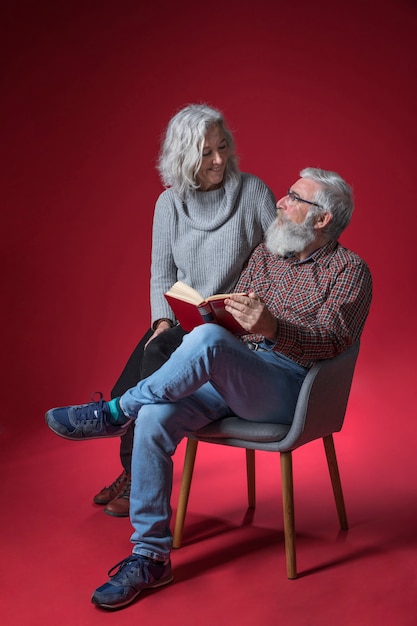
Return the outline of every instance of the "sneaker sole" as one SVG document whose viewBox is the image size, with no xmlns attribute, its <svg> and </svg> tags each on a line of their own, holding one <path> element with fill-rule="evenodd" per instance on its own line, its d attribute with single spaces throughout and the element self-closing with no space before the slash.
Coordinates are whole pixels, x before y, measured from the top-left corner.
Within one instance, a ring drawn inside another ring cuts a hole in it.
<svg viewBox="0 0 417 626">
<path fill-rule="evenodd" d="M 160 580 L 143 588 L 136 593 L 133 597 L 125 601 L 118 604 L 109 605 L 101 602 L 94 598 L 94 594 L 91 599 L 91 602 L 98 607 L 108 610 L 116 610 L 127 606 L 135 601 L 142 592 L 151 589 L 155 589 L 167 585 L 173 581 L 173 575 L 171 574 L 168 578 Z"/>
</svg>

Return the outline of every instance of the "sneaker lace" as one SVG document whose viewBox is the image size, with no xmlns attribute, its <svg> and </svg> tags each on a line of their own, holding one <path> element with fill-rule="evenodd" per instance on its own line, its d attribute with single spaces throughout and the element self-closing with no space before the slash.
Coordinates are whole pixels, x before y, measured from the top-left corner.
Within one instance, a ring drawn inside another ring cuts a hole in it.
<svg viewBox="0 0 417 626">
<path fill-rule="evenodd" d="M 114 582 L 118 582 L 123 584 L 133 577 L 133 576 L 137 576 L 139 570 L 143 569 L 143 558 L 138 555 L 131 555 L 124 559 L 115 565 L 108 571 L 108 575 Z"/>
<path fill-rule="evenodd" d="M 77 416 L 77 421 L 79 425 L 90 425 L 93 421 L 93 426 L 92 431 L 101 432 L 105 415 L 103 394 L 100 392 L 94 392 L 91 396 L 91 401 L 94 406 L 94 408 L 89 404 L 76 407 L 75 411 Z M 95 418 L 91 418 L 93 414 Z"/>
</svg>

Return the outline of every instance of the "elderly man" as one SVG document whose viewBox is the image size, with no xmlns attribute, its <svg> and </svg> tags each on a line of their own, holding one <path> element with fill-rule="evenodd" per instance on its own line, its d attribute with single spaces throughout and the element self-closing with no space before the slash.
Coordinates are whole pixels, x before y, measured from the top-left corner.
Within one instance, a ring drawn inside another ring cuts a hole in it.
<svg viewBox="0 0 417 626">
<path fill-rule="evenodd" d="M 195 328 L 161 368 L 122 396 L 109 402 L 100 401 L 84 405 L 52 409 L 45 414 L 48 425 L 58 435 L 73 440 L 121 435 L 131 420 L 136 420 L 133 457 L 130 517 L 134 530 L 132 537 L 133 553 L 109 571 L 110 580 L 96 590 L 92 598 L 93 603 L 103 608 L 119 608 L 129 604 L 145 589 L 164 585 L 172 581 L 170 557 L 172 538 L 170 530 L 170 500 L 173 468 L 171 458 L 178 444 L 188 433 L 196 431 L 214 420 L 233 414 L 245 419 L 290 424 L 300 388 L 309 368 L 318 360 L 334 357 L 359 339 L 369 310 L 372 293 L 372 281 L 368 267 L 358 256 L 338 244 L 338 238 L 350 221 L 353 209 L 352 190 L 337 173 L 307 167 L 277 205 L 277 218 L 268 230 L 266 241 L 255 249 L 236 286 L 236 291 L 248 295 L 231 295 L 226 302 L 226 308 L 248 332 L 240 339 L 216 324 L 204 324 Z"/>
</svg>

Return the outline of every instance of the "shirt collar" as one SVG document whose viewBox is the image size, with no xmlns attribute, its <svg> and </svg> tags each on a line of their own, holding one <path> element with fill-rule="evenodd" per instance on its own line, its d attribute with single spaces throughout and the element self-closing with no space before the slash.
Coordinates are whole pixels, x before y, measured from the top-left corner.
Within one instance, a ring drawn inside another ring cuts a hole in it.
<svg viewBox="0 0 417 626">
<path fill-rule="evenodd" d="M 296 259 L 294 255 L 288 258 L 295 264 L 301 265 L 310 262 L 316 262 L 325 261 L 327 258 L 337 247 L 339 245 L 337 240 L 331 240 L 331 241 L 314 251 L 310 256 L 305 259 L 301 260 Z"/>
</svg>

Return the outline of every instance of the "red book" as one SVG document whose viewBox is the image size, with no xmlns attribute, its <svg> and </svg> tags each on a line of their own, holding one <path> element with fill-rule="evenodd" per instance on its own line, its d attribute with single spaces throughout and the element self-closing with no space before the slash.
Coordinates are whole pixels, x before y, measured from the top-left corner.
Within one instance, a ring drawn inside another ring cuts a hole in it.
<svg viewBox="0 0 417 626">
<path fill-rule="evenodd" d="M 195 327 L 204 323 L 217 323 L 236 335 L 242 335 L 248 332 L 240 325 L 230 313 L 226 311 L 224 301 L 231 294 L 217 294 L 204 299 L 197 291 L 180 281 L 178 281 L 164 294 L 177 319 L 184 330 L 190 331 Z"/>
</svg>

